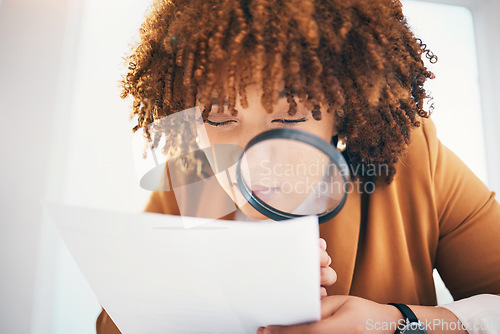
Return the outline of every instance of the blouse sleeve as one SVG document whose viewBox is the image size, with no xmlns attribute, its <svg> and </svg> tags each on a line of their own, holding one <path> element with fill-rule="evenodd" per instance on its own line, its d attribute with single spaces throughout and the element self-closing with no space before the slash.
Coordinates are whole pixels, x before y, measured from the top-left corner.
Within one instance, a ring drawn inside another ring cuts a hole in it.
<svg viewBox="0 0 500 334">
<path fill-rule="evenodd" d="M 429 157 L 436 214 L 439 222 L 439 239 L 435 266 L 453 297 L 457 300 L 480 294 L 500 294 L 500 205 L 495 199 L 495 192 L 490 191 L 484 183 L 449 149 L 440 142 L 436 135 L 436 128 L 431 120 L 425 119 L 423 125 L 429 151 Z"/>
<path fill-rule="evenodd" d="M 469 297 L 464 299 L 440 306 L 449 310 L 455 314 L 462 324 L 461 327 L 465 329 L 470 334 L 496 334 L 500 333 L 500 296 L 491 294 L 482 294 Z"/>
</svg>

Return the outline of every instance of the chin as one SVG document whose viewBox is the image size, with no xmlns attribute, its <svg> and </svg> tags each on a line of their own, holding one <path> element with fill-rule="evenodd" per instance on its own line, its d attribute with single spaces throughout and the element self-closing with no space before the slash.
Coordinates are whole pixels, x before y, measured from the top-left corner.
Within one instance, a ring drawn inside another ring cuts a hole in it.
<svg viewBox="0 0 500 334">
<path fill-rule="evenodd" d="M 247 202 L 245 205 L 239 207 L 240 210 L 246 215 L 251 218 L 259 220 L 268 220 L 269 218 L 259 212 L 254 208 Z"/>
<path fill-rule="evenodd" d="M 248 203 L 248 202 L 243 196 L 235 184 L 229 184 L 223 180 L 218 179 L 220 184 L 224 190 L 242 212 L 247 216 L 253 219 L 260 220 L 268 220 L 268 217 L 260 213 Z"/>
</svg>

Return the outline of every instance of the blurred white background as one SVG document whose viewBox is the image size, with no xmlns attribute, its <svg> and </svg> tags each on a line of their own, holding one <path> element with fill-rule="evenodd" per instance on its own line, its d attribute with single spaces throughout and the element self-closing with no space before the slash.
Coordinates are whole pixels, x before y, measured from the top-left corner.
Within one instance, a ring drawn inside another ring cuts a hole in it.
<svg viewBox="0 0 500 334">
<path fill-rule="evenodd" d="M 0 106 L 3 128 L 0 134 L 1 178 L 0 241 L 0 334 L 95 333 L 95 318 L 100 310 L 99 303 L 43 213 L 41 199 L 127 211 L 141 211 L 149 194 L 141 190 L 134 169 L 128 103 L 120 100 L 117 82 L 126 69 L 121 59 L 135 38 L 149 0 L 2 0 L 0 6 Z M 434 98 L 435 110 L 433 115 L 441 140 L 461 157 L 475 173 L 495 191 L 500 190 L 500 149 L 499 118 L 496 108 L 500 101 L 499 67 L 495 61 L 500 58 L 500 23 L 495 20 L 500 14 L 500 3 L 486 0 L 438 0 L 434 2 L 403 1 L 409 23 L 417 34 L 439 58 L 438 63 L 429 67 L 438 77 L 427 86 Z M 440 302 L 449 300 L 446 290 L 439 284 L 438 293 Z"/>
</svg>

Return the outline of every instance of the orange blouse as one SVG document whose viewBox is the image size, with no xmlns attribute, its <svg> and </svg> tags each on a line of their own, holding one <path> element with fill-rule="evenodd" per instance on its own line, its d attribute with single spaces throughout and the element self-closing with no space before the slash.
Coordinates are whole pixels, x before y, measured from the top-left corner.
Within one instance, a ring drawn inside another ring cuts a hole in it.
<svg viewBox="0 0 500 334">
<path fill-rule="evenodd" d="M 366 219 L 361 223 L 361 195 L 357 188 L 349 194 L 345 206 L 337 216 L 320 226 L 320 234 L 328 243 L 328 252 L 333 260 L 332 266 L 338 274 L 338 281 L 328 289 L 328 294 L 355 295 L 381 303 L 395 302 L 408 304 L 433 306 L 437 304 L 432 270 L 436 268 L 455 300 L 482 293 L 500 294 L 500 204 L 495 199 L 495 193 L 489 190 L 458 157 L 438 140 L 434 123 L 431 119 L 423 119 L 421 127 L 413 129 L 410 144 L 396 165 L 397 174 L 390 185 L 379 183 L 366 202 Z M 144 211 L 170 214 L 179 214 L 176 197 L 172 191 L 153 192 Z M 216 208 L 217 198 L 224 195 L 223 190 L 212 188 L 199 195 L 195 202 L 200 207 Z M 104 309 L 97 320 L 97 334 L 120 333 Z M 234 219 L 234 211 L 222 219 Z"/>
</svg>

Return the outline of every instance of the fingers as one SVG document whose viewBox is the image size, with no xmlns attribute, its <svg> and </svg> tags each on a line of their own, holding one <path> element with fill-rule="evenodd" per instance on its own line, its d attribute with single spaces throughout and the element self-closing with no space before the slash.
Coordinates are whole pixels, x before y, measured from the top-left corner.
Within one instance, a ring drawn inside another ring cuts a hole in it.
<svg viewBox="0 0 500 334">
<path fill-rule="evenodd" d="M 321 286 L 320 289 L 320 299 L 322 299 L 326 297 L 327 297 L 327 291 L 325 287 Z"/>
<path fill-rule="evenodd" d="M 320 248 L 326 251 L 327 245 L 325 239 L 321 238 L 319 238 L 319 240 Z"/>
<path fill-rule="evenodd" d="M 325 267 L 330 265 L 332 260 L 331 259 L 331 258 L 325 250 L 321 249 L 320 250 L 320 265 L 321 267 Z"/>
<path fill-rule="evenodd" d="M 320 285 L 324 286 L 328 286 L 332 285 L 336 282 L 337 278 L 337 275 L 333 268 L 329 267 L 321 267 L 320 269 L 321 277 L 321 281 Z"/>
<path fill-rule="evenodd" d="M 337 275 L 335 271 L 329 266 L 332 262 L 331 258 L 326 251 L 326 246 L 327 248 L 326 241 L 322 238 L 319 239 L 320 247 L 320 259 L 321 281 L 320 285 L 325 286 L 329 286 L 335 283 L 337 279 Z M 321 295 L 323 298 L 323 291 L 321 291 Z"/>
<path fill-rule="evenodd" d="M 321 238 L 319 238 L 320 252 L 320 264 L 322 267 L 329 266 L 331 263 L 331 258 L 328 254 L 326 250 L 327 246 L 325 239 Z"/>
</svg>

